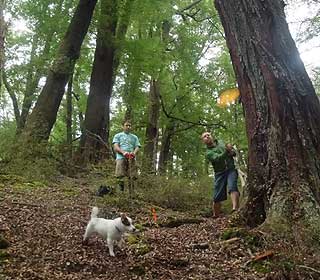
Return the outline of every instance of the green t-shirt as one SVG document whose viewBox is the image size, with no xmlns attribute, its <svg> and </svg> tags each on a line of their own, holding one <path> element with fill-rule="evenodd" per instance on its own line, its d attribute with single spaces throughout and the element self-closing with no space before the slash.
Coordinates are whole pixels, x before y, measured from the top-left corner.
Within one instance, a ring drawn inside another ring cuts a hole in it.
<svg viewBox="0 0 320 280">
<path fill-rule="evenodd" d="M 211 162 L 215 172 L 219 172 L 224 171 L 230 169 L 234 169 L 235 167 L 234 160 L 232 156 L 228 154 L 226 150 L 225 145 L 222 141 L 215 140 L 215 146 L 212 147 L 208 147 L 206 153 L 206 158 Z"/>
</svg>

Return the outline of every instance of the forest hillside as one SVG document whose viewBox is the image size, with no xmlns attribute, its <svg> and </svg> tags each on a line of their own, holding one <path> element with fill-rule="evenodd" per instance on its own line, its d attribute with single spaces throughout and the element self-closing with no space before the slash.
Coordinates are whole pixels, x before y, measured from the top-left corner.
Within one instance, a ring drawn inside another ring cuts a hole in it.
<svg viewBox="0 0 320 280">
<path fill-rule="evenodd" d="M 296 250 L 290 242 L 258 229 L 251 230 L 237 224 L 237 213 L 232 214 L 226 204 L 223 217 L 212 219 L 208 198 L 192 195 L 187 198 L 188 194 L 177 185 L 168 193 L 161 192 L 156 186 L 138 187 L 135 199 L 130 199 L 127 193 L 118 193 L 108 194 L 102 197 L 95 195 L 101 181 L 101 173 L 97 171 L 95 176 L 81 176 L 77 178 L 60 177 L 47 184 L 34 181 L 27 181 L 20 177 L 1 175 L 0 191 L 1 195 L 1 238 L 6 238 L 0 242 L 2 247 L 0 257 L 1 268 L 0 279 L 158 279 L 318 279 L 320 272 L 320 262 L 319 255 L 315 255 L 307 249 Z M 124 212 L 132 218 L 139 232 L 125 236 L 126 241 L 123 249 L 115 248 L 116 257 L 110 257 L 105 241 L 95 234 L 86 246 L 81 243 L 86 225 L 89 219 L 92 206 L 98 206 L 100 210 L 100 217 L 113 218 Z M 145 192 L 152 192 L 159 202 L 150 200 Z M 185 206 L 193 205 L 192 209 Z"/>
</svg>

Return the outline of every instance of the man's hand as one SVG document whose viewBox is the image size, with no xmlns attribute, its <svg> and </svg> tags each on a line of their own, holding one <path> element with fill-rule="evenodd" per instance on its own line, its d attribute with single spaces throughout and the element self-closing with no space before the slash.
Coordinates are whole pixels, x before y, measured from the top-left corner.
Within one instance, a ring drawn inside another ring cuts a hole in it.
<svg viewBox="0 0 320 280">
<path fill-rule="evenodd" d="M 235 156 L 236 154 L 235 150 L 233 148 L 232 144 L 229 143 L 225 145 L 226 150 L 230 156 Z"/>
<path fill-rule="evenodd" d="M 135 154 L 134 153 L 126 152 L 123 154 L 126 159 L 134 159 L 135 158 Z"/>
</svg>

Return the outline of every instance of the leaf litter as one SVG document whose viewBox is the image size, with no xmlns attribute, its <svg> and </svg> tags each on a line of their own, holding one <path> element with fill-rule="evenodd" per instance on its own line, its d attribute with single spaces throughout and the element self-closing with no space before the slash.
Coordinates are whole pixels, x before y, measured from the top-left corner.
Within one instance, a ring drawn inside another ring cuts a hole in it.
<svg viewBox="0 0 320 280">
<path fill-rule="evenodd" d="M 135 223 L 145 225 L 139 233 L 130 242 L 130 236 L 123 249 L 115 248 L 116 257 L 110 257 L 105 242 L 98 236 L 92 236 L 88 246 L 82 246 L 82 237 L 91 212 L 91 208 L 96 202 L 94 191 L 85 184 L 78 182 L 73 195 L 67 196 L 58 185 L 44 188 L 37 188 L 31 192 L 17 191 L 8 184 L 0 189 L 2 197 L 0 219 L 2 231 L 0 233 L 9 241 L 10 245 L 7 249 L 8 257 L 0 261 L 0 279 L 10 280 L 45 279 L 75 279 L 115 279 L 119 280 L 132 279 L 238 279 L 263 279 L 267 274 L 263 272 L 258 272 L 248 264 L 252 258 L 252 253 L 241 238 L 233 242 L 226 243 L 221 240 L 221 234 L 230 225 L 228 216 L 216 219 L 208 218 L 202 218 L 201 223 L 189 223 L 180 225 L 176 227 L 162 227 L 150 222 L 153 213 L 148 216 L 143 209 L 138 209 L 128 215 L 134 218 Z M 158 216 L 159 221 L 166 214 L 162 213 Z"/>
</svg>

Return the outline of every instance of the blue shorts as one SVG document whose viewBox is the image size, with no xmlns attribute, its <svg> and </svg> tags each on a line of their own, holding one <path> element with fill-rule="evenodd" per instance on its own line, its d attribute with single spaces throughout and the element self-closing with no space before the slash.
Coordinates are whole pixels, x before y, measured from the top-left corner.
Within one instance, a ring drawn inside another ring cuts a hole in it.
<svg viewBox="0 0 320 280">
<path fill-rule="evenodd" d="M 236 169 L 231 169 L 224 171 L 220 172 L 216 172 L 215 175 L 214 185 L 213 200 L 215 202 L 220 202 L 226 200 L 227 200 L 227 188 L 229 193 L 232 192 L 239 192 L 237 185 L 238 173 Z"/>
</svg>

